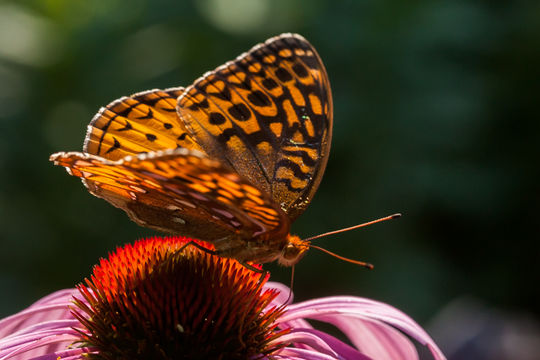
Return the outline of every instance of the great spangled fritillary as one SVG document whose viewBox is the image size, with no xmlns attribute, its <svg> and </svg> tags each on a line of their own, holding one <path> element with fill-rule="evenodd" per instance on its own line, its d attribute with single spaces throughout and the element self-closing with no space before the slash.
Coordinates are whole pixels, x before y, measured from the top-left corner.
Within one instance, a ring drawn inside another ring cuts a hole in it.
<svg viewBox="0 0 540 360">
<path fill-rule="evenodd" d="M 88 126 L 83 152 L 62 152 L 51 155 L 50 160 L 66 168 L 70 174 L 80 177 L 91 193 L 122 209 L 138 224 L 171 233 L 180 234 L 212 242 L 220 255 L 235 258 L 240 261 L 262 263 L 276 260 L 285 265 L 295 264 L 310 244 L 289 233 L 290 225 L 307 207 L 319 185 L 327 162 L 332 132 L 332 100 L 329 82 L 323 63 L 312 45 L 299 34 L 282 34 L 256 46 L 246 53 L 206 74 L 189 87 L 147 91 L 119 99 L 101 109 Z"/>
</svg>

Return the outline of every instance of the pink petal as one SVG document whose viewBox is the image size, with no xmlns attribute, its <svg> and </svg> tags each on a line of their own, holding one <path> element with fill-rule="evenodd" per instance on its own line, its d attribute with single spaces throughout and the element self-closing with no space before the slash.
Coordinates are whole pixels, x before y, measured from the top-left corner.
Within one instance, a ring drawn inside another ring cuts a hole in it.
<svg viewBox="0 0 540 360">
<path fill-rule="evenodd" d="M 264 290 L 271 289 L 279 290 L 278 296 L 272 301 L 271 305 L 277 306 L 286 305 L 292 303 L 294 297 L 289 287 L 277 282 L 268 281 L 263 287 Z"/>
<path fill-rule="evenodd" d="M 0 339 L 11 334 L 17 330 L 38 323 L 49 320 L 69 319 L 73 319 L 73 318 L 68 307 L 71 303 L 73 294 L 77 293 L 77 289 L 65 289 L 53 293 L 39 300 L 21 312 L 0 320 Z"/>
<path fill-rule="evenodd" d="M 287 347 L 278 352 L 276 355 L 273 355 L 273 358 L 277 359 L 290 360 L 334 360 L 338 359 L 338 358 L 312 350 L 304 349 L 297 348 Z M 361 358 L 357 358 L 360 360 Z"/>
<path fill-rule="evenodd" d="M 87 359 L 87 356 L 82 354 L 87 354 L 91 353 L 90 349 L 86 348 L 76 348 L 74 349 L 70 349 L 49 354 L 33 358 L 32 360 L 72 360 Z"/>
<path fill-rule="evenodd" d="M 279 343 L 298 343 L 303 346 L 300 347 L 306 349 L 310 348 L 317 351 L 317 352 L 326 354 L 335 357 L 338 355 L 329 344 L 320 337 L 313 333 L 309 331 L 302 331 L 302 329 L 294 329 L 291 333 L 284 335 L 279 338 Z"/>
<path fill-rule="evenodd" d="M 292 343 L 298 348 L 313 350 L 333 356 L 340 359 L 346 359 L 369 360 L 372 358 L 364 354 L 356 349 L 336 338 L 324 332 L 314 329 L 291 329 L 291 332 L 279 338 L 279 342 Z"/>
<path fill-rule="evenodd" d="M 407 337 L 397 330 L 385 324 L 378 321 L 367 321 L 352 319 L 343 320 L 332 317 L 327 317 L 326 320 L 319 319 L 333 324 L 340 329 L 361 352 L 377 360 L 418 360 L 418 355 L 415 346 Z"/>
<path fill-rule="evenodd" d="M 71 351 L 66 353 L 68 347 L 74 342 L 80 339 L 79 334 L 73 329 L 81 325 L 72 315 L 69 308 L 72 304 L 72 296 L 77 293 L 77 289 L 66 289 L 51 294 L 41 299 L 26 309 L 5 319 L 0 320 L 0 360 L 27 360 L 36 358 L 47 359 L 63 359 L 63 354 L 75 360 L 77 355 Z"/>
<path fill-rule="evenodd" d="M 387 324 L 397 328 L 429 348 L 436 360 L 446 359 L 431 338 L 416 322 L 402 312 L 386 304 L 369 299 L 353 297 L 329 297 L 304 302 L 288 306 L 287 311 L 279 320 L 280 323 L 300 319 L 313 319 L 332 323 L 343 330 L 354 341 L 359 345 L 363 343 L 355 334 L 354 326 L 368 322 L 378 331 L 370 333 L 379 337 L 380 344 L 371 346 L 368 350 L 375 352 L 377 348 L 382 348 L 383 344 L 392 345 L 387 354 L 387 359 L 397 359 L 400 354 L 411 356 L 411 344 L 404 341 L 400 333 L 391 331 Z M 364 325 L 363 330 L 368 331 Z M 410 357 L 412 360 L 417 357 Z"/>
<path fill-rule="evenodd" d="M 0 360 L 28 360 L 37 357 L 50 354 L 60 350 L 65 349 L 77 339 L 70 335 L 51 335 L 53 336 L 42 337 L 34 341 L 24 343 L 22 346 L 18 346 L 12 349 L 8 349 L 0 348 Z"/>
</svg>

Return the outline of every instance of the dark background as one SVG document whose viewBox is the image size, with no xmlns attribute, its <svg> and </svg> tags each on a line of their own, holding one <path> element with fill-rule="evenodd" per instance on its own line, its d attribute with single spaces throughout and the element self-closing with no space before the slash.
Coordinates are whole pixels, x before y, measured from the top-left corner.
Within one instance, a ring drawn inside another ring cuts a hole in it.
<svg viewBox="0 0 540 360">
<path fill-rule="evenodd" d="M 153 233 L 137 226 L 121 211 L 87 193 L 81 182 L 47 161 L 53 151 L 81 150 L 87 124 L 100 107 L 119 97 L 143 90 L 190 84 L 196 78 L 269 37 L 284 32 L 300 32 L 316 47 L 327 68 L 332 86 L 335 108 L 334 138 L 326 174 L 315 199 L 293 227 L 293 232 L 305 237 L 398 212 L 405 214 L 401 219 L 317 241 L 319 245 L 349 257 L 375 263 L 376 269 L 371 272 L 312 250 L 297 266 L 294 288 L 297 300 L 340 294 L 363 296 L 385 301 L 405 311 L 429 330 L 451 359 L 489 358 L 498 344 L 518 339 L 520 346 L 511 348 L 509 358 L 536 359 L 515 352 L 539 341 L 539 253 L 537 249 L 540 210 L 539 159 L 540 2 L 392 1 L 327 1 L 213 0 L 197 1 L 46 0 L 40 1 L 0 1 L 0 318 L 21 309 L 49 292 L 73 286 L 90 273 L 91 266 L 115 247 Z M 289 283 L 290 271 L 273 266 L 273 280 Z M 506 349 L 495 351 L 503 359 Z M 482 341 L 492 345 L 482 351 Z"/>
</svg>

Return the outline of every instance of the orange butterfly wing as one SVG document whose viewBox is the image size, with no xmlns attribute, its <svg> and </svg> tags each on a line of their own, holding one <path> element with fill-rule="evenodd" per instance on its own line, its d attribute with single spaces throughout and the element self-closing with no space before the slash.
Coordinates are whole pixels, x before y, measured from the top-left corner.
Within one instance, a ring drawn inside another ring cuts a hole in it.
<svg viewBox="0 0 540 360">
<path fill-rule="evenodd" d="M 72 175 L 83 178 L 91 193 L 106 200 L 115 206 L 122 209 L 138 224 L 163 231 L 176 233 L 213 242 L 218 252 L 224 256 L 230 256 L 242 261 L 268 262 L 274 260 L 276 256 L 275 251 L 269 251 L 283 246 L 289 231 L 289 219 L 268 196 L 254 187 L 246 180 L 217 161 L 208 158 L 199 152 L 186 149 L 175 149 L 131 156 L 116 161 L 78 152 L 58 153 L 51 156 L 51 161 L 67 168 Z"/>
<path fill-rule="evenodd" d="M 89 125 L 83 148 L 84 152 L 100 156 L 112 160 L 117 160 L 129 155 L 134 155 L 145 152 L 177 148 L 181 147 L 203 151 L 192 138 L 189 132 L 176 113 L 177 97 L 185 90 L 181 88 L 172 88 L 164 90 L 151 90 L 138 93 L 128 97 L 124 97 L 114 101 L 99 111 Z"/>
<path fill-rule="evenodd" d="M 80 177 L 91 193 L 122 209 L 138 224 L 171 233 L 177 233 L 213 242 L 220 253 L 244 261 L 267 262 L 277 258 L 288 241 L 290 222 L 304 211 L 320 183 L 329 153 L 332 130 L 332 101 L 329 82 L 324 66 L 314 48 L 300 35 L 284 34 L 258 45 L 236 59 L 206 74 L 185 90 L 181 88 L 147 91 L 117 100 L 101 109 L 88 126 L 83 153 L 59 153 L 51 155 L 51 160 L 67 169 L 70 174 Z"/>
<path fill-rule="evenodd" d="M 179 97 L 177 109 L 179 115 L 195 140 L 210 157 L 218 159 L 235 170 L 273 198 L 293 220 L 300 215 L 308 205 L 319 185 L 327 162 L 332 132 L 332 100 L 329 82 L 323 63 L 312 45 L 300 35 L 284 34 L 256 46 L 246 53 L 200 78 Z"/>
</svg>

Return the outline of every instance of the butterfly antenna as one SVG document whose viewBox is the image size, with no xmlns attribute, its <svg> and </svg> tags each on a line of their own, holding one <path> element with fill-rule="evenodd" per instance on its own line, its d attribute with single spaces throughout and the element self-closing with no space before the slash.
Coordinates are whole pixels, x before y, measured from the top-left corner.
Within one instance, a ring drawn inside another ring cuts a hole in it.
<svg viewBox="0 0 540 360">
<path fill-rule="evenodd" d="M 323 252 L 339 259 L 344 261 L 358 265 L 365 267 L 369 269 L 373 269 L 374 267 L 372 264 L 360 261 L 347 258 L 339 255 L 323 248 L 315 245 L 310 244 L 309 247 Z"/>
<path fill-rule="evenodd" d="M 311 241 L 320 238 L 349 231 L 368 226 L 377 223 L 401 217 L 401 216 L 400 212 L 395 214 L 391 215 L 371 221 L 350 227 L 320 234 L 303 240 L 307 241 Z M 310 246 L 315 248 L 312 244 Z"/>
<path fill-rule="evenodd" d="M 377 223 L 401 217 L 401 213 L 397 213 L 388 216 L 371 221 L 350 227 L 329 232 L 321 234 L 305 239 L 303 241 L 310 242 L 313 240 L 332 235 L 368 226 Z M 344 261 L 365 267 L 369 269 L 373 269 L 374 267 L 372 264 L 360 261 L 347 258 L 339 255 L 323 248 L 309 243 L 309 247 L 323 252 L 334 257 Z"/>
</svg>

